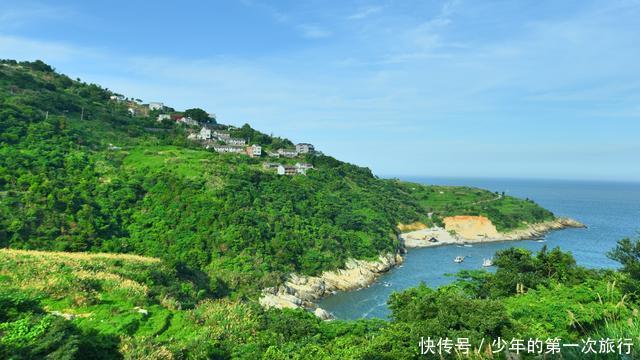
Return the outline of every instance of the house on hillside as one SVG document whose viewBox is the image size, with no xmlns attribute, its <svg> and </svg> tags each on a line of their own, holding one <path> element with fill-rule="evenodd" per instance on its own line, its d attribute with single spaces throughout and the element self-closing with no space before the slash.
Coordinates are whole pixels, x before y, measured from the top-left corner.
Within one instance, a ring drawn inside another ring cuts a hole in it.
<svg viewBox="0 0 640 360">
<path fill-rule="evenodd" d="M 280 154 L 276 152 L 268 152 L 268 156 L 270 157 L 279 158 L 280 156 Z"/>
<path fill-rule="evenodd" d="M 278 149 L 277 152 L 280 156 L 292 158 L 292 157 L 296 157 L 298 154 L 296 150 L 294 149 Z"/>
<path fill-rule="evenodd" d="M 230 138 L 224 141 L 229 145 L 242 146 L 246 145 L 246 140 L 244 139 L 234 138 Z"/>
<path fill-rule="evenodd" d="M 122 95 L 111 95 L 110 98 L 110 100 L 118 102 L 124 101 L 123 100 L 126 98 Z"/>
<path fill-rule="evenodd" d="M 248 155 L 253 158 L 254 157 L 260 157 L 262 153 L 262 149 L 260 145 L 254 144 L 250 146 L 249 146 L 246 148 L 247 152 Z"/>
<path fill-rule="evenodd" d="M 263 169 L 265 170 L 269 170 L 276 169 L 281 165 L 278 163 L 268 162 L 264 162 L 266 163 L 263 163 Z"/>
<path fill-rule="evenodd" d="M 171 115 L 167 114 L 159 114 L 157 118 L 157 121 L 160 122 L 165 120 L 169 120 L 171 119 Z"/>
<path fill-rule="evenodd" d="M 189 117 L 182 117 L 176 122 L 182 123 L 186 125 L 192 126 L 196 126 L 200 124 L 195 120 Z"/>
<path fill-rule="evenodd" d="M 245 152 L 245 148 L 241 146 L 226 145 L 222 145 L 216 144 L 217 145 L 213 145 L 214 152 L 215 151 L 219 153 L 243 153 Z"/>
<path fill-rule="evenodd" d="M 129 115 L 132 116 L 136 116 L 138 112 L 137 111 L 135 108 L 129 107 L 128 110 Z"/>
<path fill-rule="evenodd" d="M 296 163 L 295 166 L 296 170 L 298 174 L 306 175 L 307 170 L 312 169 L 313 169 L 313 165 L 306 163 Z"/>
<path fill-rule="evenodd" d="M 307 143 L 297 143 L 295 148 L 298 154 L 302 154 L 313 153 L 315 150 L 314 145 Z"/>
<path fill-rule="evenodd" d="M 149 104 L 149 110 L 153 111 L 154 110 L 163 110 L 164 108 L 164 104 L 160 102 L 152 102 L 150 103 Z"/>
<path fill-rule="evenodd" d="M 230 135 L 228 132 L 217 130 L 215 130 L 212 134 L 215 138 L 221 141 L 225 141 L 226 142 L 229 138 L 230 140 Z"/>
<path fill-rule="evenodd" d="M 205 127 L 202 127 L 200 131 L 197 135 L 197 139 L 202 140 L 208 140 L 212 139 L 212 131 L 209 129 Z"/>
<path fill-rule="evenodd" d="M 294 166 L 284 165 L 280 164 L 277 168 L 277 173 L 278 175 L 282 175 L 293 176 L 297 174 L 297 168 Z"/>
</svg>

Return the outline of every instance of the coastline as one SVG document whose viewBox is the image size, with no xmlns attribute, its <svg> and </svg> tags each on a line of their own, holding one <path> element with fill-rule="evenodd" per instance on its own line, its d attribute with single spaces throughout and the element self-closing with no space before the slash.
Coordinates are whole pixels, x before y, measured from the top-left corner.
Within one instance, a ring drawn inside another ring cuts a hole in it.
<svg viewBox="0 0 640 360">
<path fill-rule="evenodd" d="M 346 262 L 344 268 L 325 272 L 318 276 L 303 276 L 291 273 L 288 280 L 283 284 L 273 287 L 263 289 L 259 301 L 260 305 L 266 308 L 302 308 L 311 311 L 322 320 L 330 320 L 334 317 L 327 311 L 317 306 L 316 301 L 337 291 L 349 291 L 364 288 L 374 283 L 378 277 L 404 262 L 402 254 L 409 248 L 430 247 L 460 244 L 523 240 L 539 238 L 549 232 L 569 228 L 585 228 L 584 224 L 569 218 L 557 218 L 550 221 L 530 225 L 523 229 L 514 230 L 507 233 L 497 233 L 492 236 L 476 236 L 466 237 L 451 233 L 442 227 L 425 228 L 404 233 L 399 235 L 401 242 L 400 247 L 395 254 L 391 253 L 381 254 L 377 260 L 373 261 L 350 259 Z M 431 237 L 438 236 L 438 242 L 430 242 Z"/>
<path fill-rule="evenodd" d="M 405 261 L 399 252 L 382 254 L 374 261 L 350 259 L 345 263 L 345 267 L 341 269 L 323 272 L 320 276 L 302 276 L 295 274 L 290 274 L 289 278 L 284 284 L 264 289 L 259 300 L 260 305 L 266 308 L 304 308 L 312 311 L 315 315 L 324 320 L 334 319 L 330 313 L 316 305 L 316 301 L 337 291 L 345 291 L 354 290 L 366 287 L 375 282 L 378 277 Z"/>
<path fill-rule="evenodd" d="M 404 233 L 400 235 L 404 248 L 415 248 L 462 244 L 468 244 L 488 242 L 508 241 L 527 240 L 539 238 L 552 231 L 570 228 L 587 228 L 584 224 L 572 219 L 564 217 L 560 217 L 553 220 L 547 221 L 541 223 L 529 224 L 526 228 L 513 230 L 505 233 L 494 231 L 489 234 L 481 234 L 473 236 L 466 236 L 458 234 L 452 234 L 445 228 L 439 227 L 425 228 Z M 438 240 L 436 242 L 428 241 L 433 238 Z"/>
</svg>

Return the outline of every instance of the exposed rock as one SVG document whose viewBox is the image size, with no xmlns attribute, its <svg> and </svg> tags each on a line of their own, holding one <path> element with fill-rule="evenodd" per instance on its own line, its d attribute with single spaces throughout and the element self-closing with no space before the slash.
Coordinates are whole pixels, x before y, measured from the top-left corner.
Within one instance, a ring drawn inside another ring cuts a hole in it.
<svg viewBox="0 0 640 360">
<path fill-rule="evenodd" d="M 524 229 L 519 229 L 504 233 L 494 231 L 495 227 L 490 220 L 484 217 L 468 216 L 457 216 L 444 219 L 447 228 L 434 227 L 405 233 L 400 236 L 405 247 L 429 247 L 449 244 L 485 242 L 512 240 L 518 240 L 533 239 L 541 237 L 551 231 L 567 228 L 581 228 L 586 226 L 575 220 L 567 218 L 559 218 L 549 221 L 533 224 L 528 224 Z M 429 242 L 433 238 L 438 240 L 435 242 Z"/>
<path fill-rule="evenodd" d="M 380 256 L 377 261 L 372 261 L 349 259 L 345 264 L 345 268 L 333 271 L 325 271 L 320 276 L 314 277 L 291 274 L 287 282 L 277 287 L 263 289 L 259 303 L 265 308 L 316 308 L 314 301 L 338 291 L 352 290 L 368 286 L 375 281 L 378 276 L 404 261 L 399 254 L 388 253 Z M 330 314 L 324 310 L 318 308 L 313 312 L 320 318 Z"/>
<path fill-rule="evenodd" d="M 448 232 L 454 233 L 465 239 L 496 238 L 500 235 L 493 223 L 487 218 L 483 216 L 452 216 L 450 217 L 445 217 L 443 221 L 445 225 L 445 230 Z"/>
<path fill-rule="evenodd" d="M 315 315 L 322 320 L 333 320 L 334 318 L 329 312 L 319 307 L 314 310 L 314 315 Z"/>
</svg>

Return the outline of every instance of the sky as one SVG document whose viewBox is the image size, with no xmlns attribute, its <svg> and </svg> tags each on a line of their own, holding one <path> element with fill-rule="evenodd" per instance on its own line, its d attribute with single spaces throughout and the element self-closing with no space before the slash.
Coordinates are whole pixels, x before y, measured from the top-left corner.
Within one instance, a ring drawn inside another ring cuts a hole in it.
<svg viewBox="0 0 640 360">
<path fill-rule="evenodd" d="M 148 102 L 160 101 L 179 110 L 198 106 L 216 114 L 220 123 L 239 125 L 247 123 L 264 132 L 314 144 L 320 150 L 339 159 L 368 167 L 381 177 L 428 176 L 492 177 L 640 181 L 640 0 L 521 1 L 423 0 L 264 1 L 260 0 L 214 1 L 60 1 L 3 0 L 0 4 L 0 57 L 22 60 L 42 59 L 63 73 Z"/>
</svg>

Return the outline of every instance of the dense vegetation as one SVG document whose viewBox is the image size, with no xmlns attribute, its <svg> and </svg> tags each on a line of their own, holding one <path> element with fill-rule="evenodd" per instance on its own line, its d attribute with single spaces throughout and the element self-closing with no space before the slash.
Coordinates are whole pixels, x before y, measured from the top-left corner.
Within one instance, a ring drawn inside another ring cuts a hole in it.
<svg viewBox="0 0 640 360">
<path fill-rule="evenodd" d="M 494 201 L 495 194 L 479 189 L 423 186 L 376 178 L 368 169 L 341 162 L 328 156 L 305 156 L 316 168 L 306 176 L 280 177 L 261 168 L 262 160 L 240 155 L 218 154 L 186 139 L 189 128 L 171 121 L 156 122 L 154 117 L 131 117 L 127 108 L 144 109 L 138 100 L 113 100 L 114 92 L 61 75 L 42 62 L 3 61 L 0 66 L 0 247 L 65 251 L 100 251 L 133 253 L 164 258 L 176 268 L 204 272 L 223 289 L 235 296 L 248 295 L 263 287 L 275 284 L 290 272 L 312 274 L 341 266 L 347 258 L 375 258 L 380 252 L 394 252 L 398 246 L 396 224 L 417 221 L 429 222 L 426 213 L 434 210 L 436 223 L 443 216 L 458 213 L 485 214 L 504 230 L 553 217 L 549 212 L 530 202 L 507 197 Z M 232 135 L 262 145 L 266 151 L 294 145 L 288 140 L 267 135 L 246 126 L 230 129 Z M 198 119 L 208 117 L 203 110 L 195 108 L 185 111 Z"/>
<path fill-rule="evenodd" d="M 305 176 L 281 177 L 262 168 L 263 159 L 211 152 L 186 137 L 193 128 L 170 121 L 156 122 L 157 110 L 147 112 L 137 99 L 112 100 L 112 91 L 58 74 L 43 62 L 0 61 L 0 249 L 0 285 L 0 358 L 28 359 L 119 358 L 139 359 L 206 358 L 349 358 L 362 359 L 419 358 L 418 340 L 422 337 L 467 337 L 476 348 L 483 338 L 557 337 L 573 342 L 585 336 L 638 339 L 637 294 L 640 281 L 640 244 L 626 239 L 610 254 L 623 265 L 620 272 L 587 270 L 577 266 L 572 256 L 556 249 L 535 254 L 514 248 L 496 254 L 497 272 L 462 272 L 455 284 L 435 290 L 423 285 L 394 295 L 389 300 L 392 320 L 322 321 L 304 310 L 263 310 L 255 302 L 259 289 L 279 283 L 290 272 L 314 274 L 341 266 L 348 257 L 374 258 L 381 252 L 398 250 L 397 225 L 419 222 L 440 224 L 449 215 L 485 215 L 503 232 L 553 218 L 552 214 L 532 202 L 474 188 L 429 186 L 376 178 L 370 171 L 323 155 L 280 161 L 307 161 L 316 167 Z M 267 135 L 248 126 L 230 128 L 215 123 L 202 109 L 189 109 L 187 114 L 262 146 L 265 152 L 294 145 L 290 140 Z M 130 116 L 129 106 L 139 111 L 143 116 Z"/>
<path fill-rule="evenodd" d="M 0 357 L 19 359 L 39 358 L 49 353 L 49 358 L 158 359 L 260 358 L 271 359 L 334 359 L 338 358 L 371 359 L 422 358 L 418 344 L 420 338 L 469 338 L 471 357 L 488 359 L 492 342 L 497 339 L 547 339 L 559 337 L 562 341 L 582 344 L 581 339 L 631 339 L 636 347 L 640 344 L 640 322 L 637 303 L 624 286 L 637 286 L 639 281 L 631 275 L 640 262 L 640 257 L 625 245 L 626 241 L 637 248 L 639 243 L 625 240 L 611 253 L 626 258 L 626 263 L 620 272 L 579 268 L 570 254 L 544 248 L 537 255 L 521 249 L 507 249 L 496 254 L 497 272 L 477 271 L 460 273 L 457 283 L 433 290 L 423 285 L 392 295 L 388 302 L 392 313 L 390 320 L 322 321 L 304 310 L 264 310 L 252 302 L 225 299 L 211 300 L 207 286 L 197 276 L 185 277 L 169 270 L 163 262 L 155 259 L 124 255 L 44 252 L 0 250 Z M 578 349 L 562 349 L 564 358 L 620 358 L 618 353 L 585 355 Z M 492 358 L 507 358 L 506 350 Z"/>
</svg>

